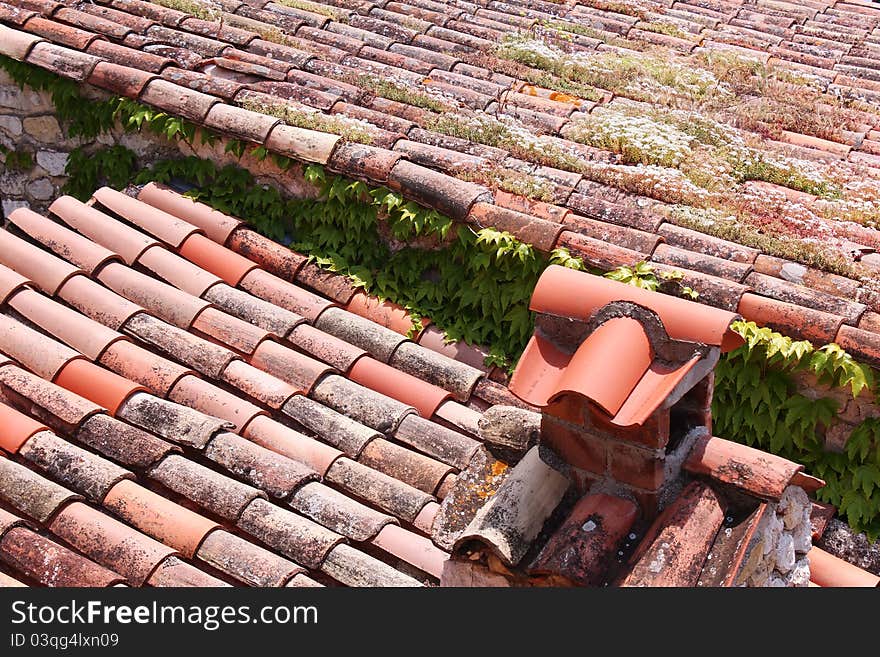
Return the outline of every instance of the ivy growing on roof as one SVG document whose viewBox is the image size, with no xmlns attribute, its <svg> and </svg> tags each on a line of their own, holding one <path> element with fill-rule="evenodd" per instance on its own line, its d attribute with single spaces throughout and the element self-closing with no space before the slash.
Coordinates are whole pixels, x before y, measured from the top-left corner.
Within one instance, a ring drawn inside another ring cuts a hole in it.
<svg viewBox="0 0 880 657">
<path fill-rule="evenodd" d="M 880 419 L 868 418 L 854 429 L 842 453 L 825 451 L 823 434 L 843 407 L 835 397 L 809 398 L 797 391 L 792 375 L 798 372 L 809 372 L 830 389 L 848 389 L 854 397 L 877 394 L 875 374 L 871 368 L 856 362 L 835 343 L 816 348 L 808 341 L 795 341 L 767 328 L 759 328 L 752 322 L 737 322 L 733 328 L 745 338 L 745 344 L 722 357 L 717 367 L 713 405 L 714 433 L 766 450 L 804 464 L 808 472 L 825 480 L 827 484 L 817 492 L 817 497 L 838 507 L 840 513 L 857 531 L 865 531 L 872 541 L 880 537 Z"/>
</svg>

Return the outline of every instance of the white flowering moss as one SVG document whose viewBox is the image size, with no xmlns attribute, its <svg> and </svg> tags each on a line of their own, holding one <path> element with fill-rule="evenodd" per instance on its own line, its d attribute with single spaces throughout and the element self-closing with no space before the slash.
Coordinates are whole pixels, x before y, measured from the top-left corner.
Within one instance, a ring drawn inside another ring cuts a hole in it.
<svg viewBox="0 0 880 657">
<path fill-rule="evenodd" d="M 678 167 L 690 153 L 694 138 L 676 127 L 667 123 L 655 120 L 647 116 L 635 116 L 609 108 L 599 107 L 589 114 L 572 122 L 566 131 L 566 136 L 573 140 L 620 154 L 624 162 L 632 164 L 639 163 L 657 165 L 667 167 Z"/>
</svg>

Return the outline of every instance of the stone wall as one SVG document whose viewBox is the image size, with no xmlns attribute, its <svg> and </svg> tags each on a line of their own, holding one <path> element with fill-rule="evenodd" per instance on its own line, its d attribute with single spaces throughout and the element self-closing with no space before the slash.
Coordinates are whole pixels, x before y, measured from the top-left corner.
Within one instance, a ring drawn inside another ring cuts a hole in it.
<svg viewBox="0 0 880 657">
<path fill-rule="evenodd" d="M 798 486 L 788 486 L 777 504 L 769 504 L 750 542 L 740 570 L 734 581 L 734 586 L 747 587 L 805 587 L 809 585 L 810 575 L 808 553 L 812 545 L 812 529 L 810 521 L 811 503 L 806 493 Z"/>
<path fill-rule="evenodd" d="M 792 375 L 797 391 L 809 399 L 832 398 L 838 403 L 838 413 L 829 427 L 823 429 L 820 424 L 820 430 L 824 430 L 824 438 L 825 448 L 830 451 L 842 452 L 853 430 L 867 418 L 880 418 L 880 407 L 876 403 L 872 394 L 866 390 L 854 399 L 850 387 L 830 389 L 827 385 L 819 383 L 814 375 L 809 372 L 799 372 Z"/>
</svg>

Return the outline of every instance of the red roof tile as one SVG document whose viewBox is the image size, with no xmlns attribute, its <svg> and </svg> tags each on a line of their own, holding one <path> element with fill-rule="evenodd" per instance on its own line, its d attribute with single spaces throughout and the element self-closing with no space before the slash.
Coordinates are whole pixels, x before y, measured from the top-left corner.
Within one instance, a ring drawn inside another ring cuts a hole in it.
<svg viewBox="0 0 880 657">
<path fill-rule="evenodd" d="M 817 547 L 813 547 L 808 554 L 810 563 L 811 581 L 820 586 L 827 587 L 880 587 L 880 577 L 855 566 Z"/>
<path fill-rule="evenodd" d="M 585 321 L 599 308 L 612 301 L 629 301 L 646 306 L 658 314 L 671 338 L 705 343 L 720 346 L 723 351 L 728 351 L 742 344 L 742 339 L 729 328 L 731 322 L 737 318 L 735 314 L 700 305 L 675 297 L 653 294 L 644 290 L 555 265 L 551 265 L 540 278 L 533 294 L 530 309 L 537 312 L 579 319 Z"/>
<path fill-rule="evenodd" d="M 223 214 L 202 203 L 194 201 L 174 192 L 167 188 L 151 182 L 139 192 L 138 199 L 174 216 L 183 219 L 205 231 L 206 235 L 219 244 L 225 244 L 230 235 L 242 224 L 241 220 Z"/>
<path fill-rule="evenodd" d="M 0 438 L 0 448 L 10 453 L 16 453 L 22 445 L 30 439 L 34 434 L 48 429 L 45 425 L 27 416 L 4 404 L 0 404 L 0 420 L 4 429 Z"/>
<path fill-rule="evenodd" d="M 706 556 L 724 519 L 724 510 L 716 493 L 706 485 L 696 482 L 687 487 L 678 498 L 669 505 L 648 531 L 648 535 L 632 558 L 633 569 L 622 581 L 622 586 L 694 586 L 699 579 Z"/>
</svg>

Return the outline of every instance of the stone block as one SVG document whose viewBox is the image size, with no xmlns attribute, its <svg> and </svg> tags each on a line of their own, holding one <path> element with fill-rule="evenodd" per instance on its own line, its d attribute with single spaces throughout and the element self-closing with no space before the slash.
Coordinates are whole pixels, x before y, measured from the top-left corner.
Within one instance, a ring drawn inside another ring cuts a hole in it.
<svg viewBox="0 0 880 657">
<path fill-rule="evenodd" d="M 38 151 L 36 157 L 37 164 L 43 168 L 50 176 L 58 176 L 63 175 L 69 158 L 68 153 L 55 151 Z"/>
<path fill-rule="evenodd" d="M 0 118 L 0 132 L 4 133 L 12 137 L 19 137 L 22 133 L 22 122 L 18 117 L 9 115 L 2 115 Z"/>
<path fill-rule="evenodd" d="M 56 143 L 63 138 L 62 132 L 59 124 L 55 116 L 45 115 L 44 116 L 30 117 L 24 119 L 23 124 L 24 130 L 28 135 L 41 142 L 46 143 Z"/>
<path fill-rule="evenodd" d="M 49 178 L 40 178 L 29 183 L 26 189 L 28 195 L 34 199 L 43 201 L 51 199 L 55 194 L 55 189 Z"/>
</svg>

